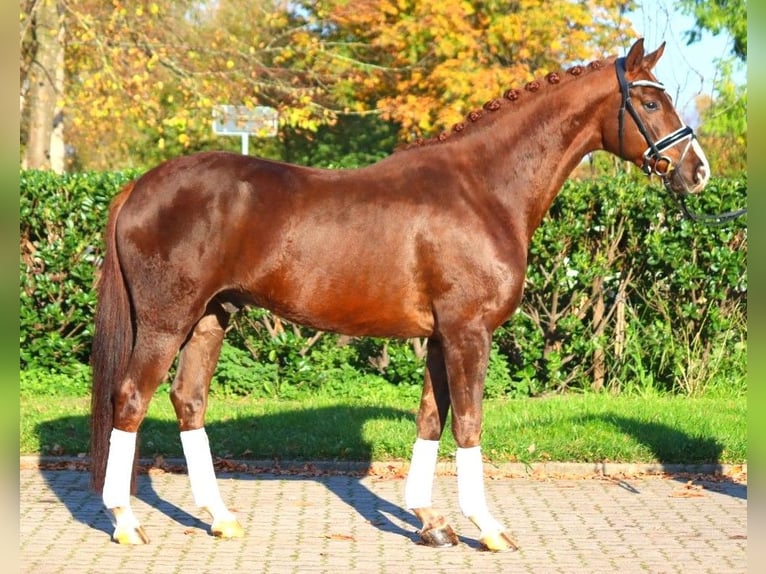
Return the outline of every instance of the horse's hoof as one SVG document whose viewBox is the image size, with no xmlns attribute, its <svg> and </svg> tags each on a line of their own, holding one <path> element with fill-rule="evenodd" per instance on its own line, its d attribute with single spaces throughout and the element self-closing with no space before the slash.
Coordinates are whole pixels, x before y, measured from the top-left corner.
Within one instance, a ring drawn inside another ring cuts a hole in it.
<svg viewBox="0 0 766 574">
<path fill-rule="evenodd" d="M 244 530 L 237 520 L 233 519 L 234 520 L 223 520 L 213 523 L 211 530 L 212 535 L 219 538 L 223 538 L 227 539 L 232 538 L 239 538 L 244 537 Z"/>
<path fill-rule="evenodd" d="M 422 544 L 430 547 L 441 548 L 457 546 L 459 544 L 458 537 L 452 528 L 449 524 L 436 528 L 432 528 L 425 530 L 421 530 L 419 533 Z"/>
<path fill-rule="evenodd" d="M 140 526 L 135 526 L 117 527 L 113 534 L 113 540 L 119 544 L 126 545 L 139 545 L 148 544 L 150 541 L 143 527 L 139 525 Z"/>
<path fill-rule="evenodd" d="M 494 552 L 510 552 L 518 550 L 518 546 L 516 544 L 507 533 L 502 531 L 487 534 L 481 537 L 479 541 L 482 546 L 487 550 Z"/>
</svg>

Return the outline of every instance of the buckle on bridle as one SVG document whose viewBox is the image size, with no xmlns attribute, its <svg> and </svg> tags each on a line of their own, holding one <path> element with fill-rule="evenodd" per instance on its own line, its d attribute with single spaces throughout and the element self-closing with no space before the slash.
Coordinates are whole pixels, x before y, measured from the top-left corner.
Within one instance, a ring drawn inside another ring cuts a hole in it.
<svg viewBox="0 0 766 574">
<path fill-rule="evenodd" d="M 691 127 L 685 125 L 655 143 L 649 142 L 650 146 L 646 150 L 643 155 L 644 161 L 642 169 L 648 175 L 655 174 L 661 177 L 667 177 L 673 169 L 673 164 L 672 159 L 667 156 L 662 154 L 662 152 L 688 139 L 686 147 L 681 155 L 681 162 L 685 156 L 692 141 L 696 137 Z M 649 165 L 651 161 L 655 161 L 653 165 Z"/>
<path fill-rule="evenodd" d="M 642 168 L 642 170 L 647 176 L 656 175 L 664 179 L 669 176 L 674 166 L 670 157 L 662 155 L 663 156 L 655 157 L 653 155 L 648 153 L 652 150 L 648 149 L 644 154 L 644 162 Z"/>
</svg>

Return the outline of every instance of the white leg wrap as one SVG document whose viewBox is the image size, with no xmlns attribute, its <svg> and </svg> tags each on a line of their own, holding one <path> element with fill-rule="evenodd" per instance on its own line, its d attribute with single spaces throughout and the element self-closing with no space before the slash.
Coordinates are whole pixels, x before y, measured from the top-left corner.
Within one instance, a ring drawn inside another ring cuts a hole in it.
<svg viewBox="0 0 766 574">
<path fill-rule="evenodd" d="M 137 434 L 123 431 L 113 428 L 110 437 L 110 443 L 102 499 L 105 506 L 109 509 L 120 507 L 129 508 L 130 502 L 130 489 Z"/>
<path fill-rule="evenodd" d="M 439 441 L 434 441 L 418 438 L 414 444 L 411 462 L 405 486 L 405 505 L 409 509 L 432 507 L 432 490 L 438 455 Z"/>
<path fill-rule="evenodd" d="M 207 434 L 204 428 L 179 432 L 187 465 L 192 492 L 195 502 L 200 507 L 206 508 L 213 517 L 214 521 L 235 519 L 222 501 L 216 480 Z"/>
<path fill-rule="evenodd" d="M 486 502 L 484 486 L 483 465 L 480 446 L 469 448 L 458 448 L 456 455 L 459 506 L 463 514 L 474 522 L 482 533 L 497 532 L 504 530 L 502 525 L 495 520 L 490 513 Z"/>
</svg>

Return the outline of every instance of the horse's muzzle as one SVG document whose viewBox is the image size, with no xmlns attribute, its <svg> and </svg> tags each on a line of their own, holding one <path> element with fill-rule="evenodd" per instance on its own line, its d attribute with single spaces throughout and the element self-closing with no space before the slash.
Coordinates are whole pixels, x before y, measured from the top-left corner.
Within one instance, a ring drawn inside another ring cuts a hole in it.
<svg viewBox="0 0 766 574">
<path fill-rule="evenodd" d="M 682 195 L 689 195 L 701 192 L 707 184 L 710 178 L 711 172 L 708 161 L 701 147 L 696 139 L 692 139 L 684 150 L 676 165 L 662 178 L 664 183 L 672 192 Z"/>
</svg>

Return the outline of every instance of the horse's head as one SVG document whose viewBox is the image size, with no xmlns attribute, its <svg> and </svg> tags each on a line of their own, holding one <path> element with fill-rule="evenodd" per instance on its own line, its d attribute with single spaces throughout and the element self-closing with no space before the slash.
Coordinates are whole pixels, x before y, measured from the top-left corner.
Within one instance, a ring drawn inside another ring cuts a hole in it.
<svg viewBox="0 0 766 574">
<path fill-rule="evenodd" d="M 683 123 L 664 87 L 652 74 L 652 70 L 664 51 L 664 43 L 655 51 L 649 54 L 644 53 L 643 39 L 639 39 L 631 48 L 626 57 L 617 59 L 615 63 L 620 102 L 615 131 L 613 120 L 609 119 L 609 129 L 605 129 L 607 149 L 627 160 L 633 161 L 648 175 L 657 174 L 669 189 L 680 194 L 696 193 L 702 190 L 708 181 L 710 174 L 708 161 L 691 128 Z"/>
</svg>

